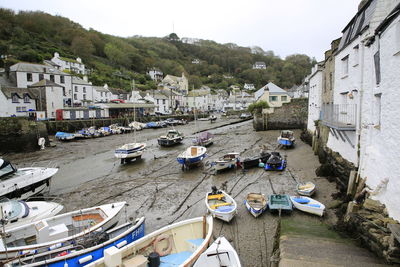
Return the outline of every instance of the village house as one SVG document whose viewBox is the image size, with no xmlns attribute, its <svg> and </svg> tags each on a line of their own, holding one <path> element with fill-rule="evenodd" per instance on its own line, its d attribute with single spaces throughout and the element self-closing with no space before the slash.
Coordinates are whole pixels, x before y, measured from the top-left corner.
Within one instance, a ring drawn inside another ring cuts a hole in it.
<svg viewBox="0 0 400 267">
<path fill-rule="evenodd" d="M 200 111 L 204 112 L 212 110 L 210 105 L 211 101 L 209 99 L 211 95 L 210 96 L 210 91 L 206 89 L 198 89 L 190 91 L 186 97 L 187 101 L 186 100 L 187 105 L 186 107 L 187 111 L 195 111 L 193 110 Z"/>
<path fill-rule="evenodd" d="M 88 103 L 90 103 L 94 102 L 95 97 L 95 93 L 92 84 L 87 80 L 87 76 L 84 76 L 84 80 L 76 76 L 72 76 L 73 97 L 73 105 L 76 106 L 87 106 Z"/>
<path fill-rule="evenodd" d="M 266 65 L 265 62 L 255 62 L 254 66 L 253 64 L 253 69 L 266 69 Z"/>
<path fill-rule="evenodd" d="M 194 64 L 200 64 L 200 60 L 196 58 L 194 59 L 193 59 L 191 63 Z"/>
<path fill-rule="evenodd" d="M 163 72 L 160 70 L 156 68 L 153 68 L 148 71 L 148 75 L 150 76 L 153 81 L 159 82 L 163 80 Z"/>
<path fill-rule="evenodd" d="M 319 62 L 312 68 L 311 73 L 309 77 L 309 87 L 308 110 L 308 114 L 307 129 L 310 133 L 314 133 L 315 129 L 316 129 L 315 125 L 315 121 L 319 120 L 320 116 L 321 108 L 322 104 L 321 97 L 323 89 L 323 85 L 324 81 L 323 78 L 324 62 Z"/>
<path fill-rule="evenodd" d="M 331 42 L 331 48 L 325 52 L 325 59 L 323 75 L 324 75 L 324 84 L 322 94 L 322 105 L 329 105 L 333 104 L 333 91 L 335 79 L 334 80 L 335 74 L 335 55 L 337 51 L 341 38 L 339 38 Z"/>
<path fill-rule="evenodd" d="M 0 117 L 28 117 L 29 111 L 36 111 L 36 94 L 28 88 L 21 88 L 5 87 L 2 85 L 0 89 Z"/>
<path fill-rule="evenodd" d="M 46 112 L 46 119 L 56 119 L 56 111 L 64 108 L 63 99 L 63 88 L 61 85 L 57 84 L 52 81 L 45 79 L 43 79 L 38 82 L 30 85 L 28 87 L 31 91 L 35 92 L 38 102 L 36 105 L 36 111 L 42 111 Z"/>
<path fill-rule="evenodd" d="M 169 114 L 171 113 L 170 106 L 170 101 L 168 97 L 160 90 L 150 90 L 146 92 L 147 94 L 143 98 L 148 101 L 152 102 L 155 106 L 154 111 L 159 114 Z"/>
<path fill-rule="evenodd" d="M 246 90 L 255 90 L 255 88 L 254 84 L 251 84 L 245 83 L 243 88 Z"/>
<path fill-rule="evenodd" d="M 63 71 L 65 70 L 79 74 L 83 74 L 83 75 L 87 74 L 87 71 L 85 70 L 85 66 L 82 62 L 81 58 L 72 59 L 63 57 L 60 57 L 59 53 L 55 52 L 54 57 L 50 60 L 54 63 L 59 66 L 59 70 Z"/>
<path fill-rule="evenodd" d="M 166 75 L 162 82 L 161 82 L 164 87 L 167 87 L 184 95 L 186 95 L 187 94 L 189 89 L 188 80 L 185 76 L 183 72 L 181 77 L 179 77 L 171 75 Z"/>
<path fill-rule="evenodd" d="M 291 99 L 287 91 L 284 90 L 273 83 L 269 81 L 269 83 L 254 93 L 255 101 L 263 101 L 267 102 L 270 108 L 280 107 L 285 103 L 289 103 Z"/>
<path fill-rule="evenodd" d="M 102 86 L 92 86 L 94 95 L 93 100 L 96 103 L 107 103 L 112 99 L 112 95 L 110 91 L 108 90 L 108 86 L 106 85 Z"/>
</svg>

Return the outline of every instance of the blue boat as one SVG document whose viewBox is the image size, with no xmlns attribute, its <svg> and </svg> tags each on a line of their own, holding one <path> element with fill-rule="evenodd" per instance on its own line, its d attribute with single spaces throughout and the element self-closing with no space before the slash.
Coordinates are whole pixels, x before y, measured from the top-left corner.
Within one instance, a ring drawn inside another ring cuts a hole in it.
<svg viewBox="0 0 400 267">
<path fill-rule="evenodd" d="M 182 169 L 184 170 L 184 169 L 196 164 L 200 163 L 206 156 L 206 151 L 208 150 L 204 147 L 200 146 L 189 146 L 185 151 L 178 155 L 177 159 L 178 163 L 182 165 Z"/>
<path fill-rule="evenodd" d="M 72 266 L 84 266 L 101 258 L 104 256 L 104 250 L 112 247 L 121 248 L 143 237 L 145 232 L 145 218 L 141 216 L 134 224 L 129 222 L 105 232 L 99 232 L 98 236 L 94 235 L 86 236 L 85 239 L 77 240 L 76 245 L 68 248 L 64 247 L 53 252 L 43 253 L 20 259 L 26 264 L 32 264 L 31 266 L 65 267 Z M 20 263 L 16 261 L 15 264 Z"/>
<path fill-rule="evenodd" d="M 293 131 L 285 130 L 283 131 L 282 131 L 280 136 L 279 136 L 277 140 L 279 145 L 284 147 L 285 148 L 293 147 L 295 142 L 295 137 L 294 139 Z"/>
<path fill-rule="evenodd" d="M 285 159 L 283 159 L 279 153 L 280 152 L 271 152 L 271 156 L 269 158 L 266 162 L 264 169 L 266 170 L 281 171 L 285 169 L 287 163 Z"/>
<path fill-rule="evenodd" d="M 71 133 L 62 132 L 58 132 L 55 134 L 55 138 L 59 140 L 66 141 L 70 140 L 75 139 L 75 135 Z"/>
</svg>

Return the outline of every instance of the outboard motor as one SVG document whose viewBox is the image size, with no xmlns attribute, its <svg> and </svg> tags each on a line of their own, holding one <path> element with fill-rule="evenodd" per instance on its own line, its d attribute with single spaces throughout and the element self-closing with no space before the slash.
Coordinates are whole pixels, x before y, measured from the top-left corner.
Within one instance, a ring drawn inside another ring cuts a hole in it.
<svg viewBox="0 0 400 267">
<path fill-rule="evenodd" d="M 218 190 L 216 186 L 213 186 L 211 187 L 212 191 L 213 196 L 214 195 L 218 194 Z"/>
<path fill-rule="evenodd" d="M 151 267 L 159 267 L 160 265 L 160 255 L 156 252 L 151 252 L 148 257 L 148 263 L 149 261 L 148 266 Z"/>
</svg>

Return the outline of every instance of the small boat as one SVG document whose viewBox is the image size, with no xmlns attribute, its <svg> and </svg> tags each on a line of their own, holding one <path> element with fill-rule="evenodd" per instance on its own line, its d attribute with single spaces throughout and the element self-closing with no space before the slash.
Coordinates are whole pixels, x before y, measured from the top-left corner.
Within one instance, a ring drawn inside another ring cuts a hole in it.
<svg viewBox="0 0 400 267">
<path fill-rule="evenodd" d="M 225 237 L 218 237 L 210 246 L 199 258 L 196 262 L 193 267 L 199 267 L 210 266 L 208 267 L 217 266 L 238 267 L 242 267 L 237 253 L 230 243 L 226 239 Z"/>
<path fill-rule="evenodd" d="M 20 168 L 16 168 L 8 161 L 0 158 L 0 198 L 4 197 L 10 199 L 26 199 L 33 196 L 44 193 L 50 189 L 50 182 L 52 177 L 58 172 L 58 168 L 36 167 Z"/>
<path fill-rule="evenodd" d="M 52 217 L 58 214 L 64 207 L 58 203 L 47 201 L 33 201 L 11 200 L 6 198 L 0 199 L 0 206 L 3 213 L 1 222 L 4 223 L 6 230 L 36 221 Z"/>
<path fill-rule="evenodd" d="M 235 167 L 238 160 L 240 160 L 239 157 L 239 153 L 228 153 L 214 162 L 212 162 L 212 165 L 217 172 L 222 170 Z"/>
<path fill-rule="evenodd" d="M 269 158 L 266 162 L 265 166 L 265 170 L 284 170 L 286 167 L 286 160 L 282 158 L 282 157 L 279 152 L 271 152 L 271 156 Z"/>
<path fill-rule="evenodd" d="M 101 137 L 102 136 L 108 136 L 112 134 L 112 132 L 110 128 L 111 127 L 100 127 L 98 130 L 98 131 Z"/>
<path fill-rule="evenodd" d="M 246 196 L 246 201 L 245 199 L 244 203 L 247 209 L 253 216 L 257 218 L 260 215 L 266 210 L 268 206 L 267 203 L 268 203 L 266 198 L 264 194 L 258 193 L 250 193 Z"/>
<path fill-rule="evenodd" d="M 61 141 L 67 141 L 75 139 L 75 134 L 71 133 L 62 132 L 58 132 L 55 134 L 55 138 Z"/>
<path fill-rule="evenodd" d="M 205 146 L 205 147 L 209 146 L 213 144 L 213 134 L 212 134 L 208 132 L 203 132 L 199 134 L 198 137 L 193 140 L 193 144 L 200 146 Z"/>
<path fill-rule="evenodd" d="M 211 115 L 209 118 L 209 119 L 211 122 L 215 122 L 217 119 L 218 118 L 214 115 Z"/>
<path fill-rule="evenodd" d="M 169 130 L 167 134 L 168 135 L 161 136 L 157 139 L 160 146 L 170 146 L 181 143 L 183 141 L 184 137 L 179 131 L 175 130 Z"/>
<path fill-rule="evenodd" d="M 145 129 L 146 124 L 135 121 L 132 122 L 127 125 L 131 128 L 137 130 L 135 131 L 139 131 L 143 129 L 144 127 Z"/>
<path fill-rule="evenodd" d="M 146 128 L 162 128 L 162 126 L 157 122 L 150 122 L 146 123 Z"/>
<path fill-rule="evenodd" d="M 0 239 L 0 259 L 13 258 L 19 255 L 38 254 L 65 246 L 69 246 L 75 244 L 75 240 L 85 235 L 89 235 L 94 232 L 100 229 L 105 230 L 110 228 L 118 223 L 120 212 L 127 202 L 119 202 L 75 211 L 59 215 L 13 228 L 7 231 L 4 238 Z"/>
<path fill-rule="evenodd" d="M 207 121 L 210 119 L 208 117 L 205 117 L 197 119 L 199 121 Z"/>
<path fill-rule="evenodd" d="M 143 143 L 128 143 L 118 147 L 115 151 L 115 157 L 121 160 L 121 164 L 126 163 L 124 162 L 129 162 L 134 159 L 136 160 L 141 158 L 142 155 L 145 150 L 147 144 Z"/>
<path fill-rule="evenodd" d="M 321 203 L 311 198 L 304 196 L 291 196 L 290 199 L 292 203 L 295 208 L 302 211 L 320 216 L 323 216 L 325 208 L 325 206 Z"/>
<path fill-rule="evenodd" d="M 113 124 L 109 126 L 110 130 L 112 134 L 119 134 L 123 133 L 122 129 L 117 124 Z"/>
<path fill-rule="evenodd" d="M 272 194 L 274 195 L 270 195 L 268 199 L 268 207 L 271 212 L 275 211 L 279 211 L 280 214 L 281 212 L 282 211 L 292 212 L 292 203 L 289 196 L 288 195 L 276 194 Z"/>
<path fill-rule="evenodd" d="M 208 210 L 214 218 L 217 218 L 227 222 L 230 222 L 237 212 L 237 205 L 235 201 L 232 197 L 222 190 L 218 190 L 214 185 L 211 192 L 206 193 L 205 203 Z"/>
<path fill-rule="evenodd" d="M 267 152 L 261 152 L 259 156 L 255 156 L 247 158 L 245 158 L 242 162 L 243 168 L 246 169 L 254 167 L 258 167 L 260 162 L 265 163 L 266 163 L 269 158 L 270 158 L 271 154 Z"/>
<path fill-rule="evenodd" d="M 278 144 L 284 147 L 293 147 L 295 142 L 295 140 L 294 136 L 293 131 L 285 130 L 283 131 L 281 131 L 281 133 L 279 137 L 277 138 Z"/>
<path fill-rule="evenodd" d="M 192 266 L 202 253 L 206 250 L 211 238 L 213 230 L 213 221 L 212 217 L 197 217 L 172 224 L 164 227 L 156 231 L 146 235 L 142 238 L 130 244 L 119 249 L 114 247 L 109 248 L 104 251 L 104 257 L 87 265 L 88 267 L 101 266 L 136 266 L 140 267 L 151 266 L 174 266 L 187 267 Z"/>
<path fill-rule="evenodd" d="M 208 150 L 204 147 L 200 146 L 189 146 L 185 151 L 178 155 L 177 159 L 178 163 L 182 165 L 182 169 L 195 165 L 201 162 L 207 156 L 206 151 Z"/>
<path fill-rule="evenodd" d="M 307 182 L 305 183 L 301 183 L 297 184 L 296 190 L 299 195 L 307 196 L 311 196 L 315 193 L 316 187 L 317 186 L 313 183 L 311 182 Z"/>
<path fill-rule="evenodd" d="M 77 242 L 71 247 L 62 247 L 56 250 L 28 256 L 22 256 L 16 261 L 11 263 L 16 267 L 21 262 L 30 266 L 46 266 L 50 267 L 65 266 L 77 266 L 82 267 L 88 264 L 104 257 L 104 250 L 112 247 L 117 248 L 121 248 L 143 237 L 145 230 L 145 217 L 140 217 L 134 222 L 128 222 L 109 230 L 96 232 L 89 236 L 87 235 L 76 240 Z"/>
</svg>

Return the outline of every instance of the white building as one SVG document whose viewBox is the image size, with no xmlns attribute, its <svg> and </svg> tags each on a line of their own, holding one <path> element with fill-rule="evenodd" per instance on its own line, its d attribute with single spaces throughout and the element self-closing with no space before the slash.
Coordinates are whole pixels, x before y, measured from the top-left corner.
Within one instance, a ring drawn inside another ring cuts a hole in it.
<svg viewBox="0 0 400 267">
<path fill-rule="evenodd" d="M 170 106 L 170 102 L 169 98 L 160 91 L 158 90 L 151 90 L 147 92 L 146 96 L 143 97 L 144 99 L 153 103 L 154 103 L 155 107 L 155 112 L 161 114 L 169 114 L 171 113 Z"/>
<path fill-rule="evenodd" d="M 148 75 L 152 78 L 151 79 L 158 82 L 163 80 L 163 72 L 161 70 L 154 68 L 153 68 L 148 71 Z"/>
<path fill-rule="evenodd" d="M 190 111 L 194 110 L 203 112 L 212 110 L 211 109 L 211 105 L 210 107 L 209 105 L 211 101 L 209 100 L 210 96 L 211 96 L 209 91 L 205 89 L 196 89 L 198 90 L 193 90 L 188 93 L 186 102 L 187 104 L 187 110 Z"/>
<path fill-rule="evenodd" d="M 60 57 L 59 53 L 55 52 L 54 57 L 50 60 L 53 62 L 59 66 L 60 66 L 60 70 L 63 71 L 65 70 L 79 74 L 83 74 L 83 75 L 87 74 L 86 69 L 85 71 L 85 66 L 82 62 L 81 58 L 72 59 L 63 57 Z"/>
<path fill-rule="evenodd" d="M 255 88 L 254 84 L 251 84 L 245 83 L 243 88 L 246 90 L 255 90 Z"/>
<path fill-rule="evenodd" d="M 76 106 L 84 106 L 88 104 L 89 103 L 93 103 L 95 98 L 95 94 L 96 94 L 91 83 L 87 81 L 87 77 L 86 76 L 82 79 L 76 76 L 72 76 L 73 97 L 73 105 Z"/>
<path fill-rule="evenodd" d="M 95 103 L 108 103 L 112 98 L 113 100 L 111 92 L 106 88 L 106 84 L 105 86 L 92 86 L 94 94 L 94 98 L 93 98 Z"/>
<path fill-rule="evenodd" d="M 323 78 L 323 61 L 315 65 L 312 69 L 311 74 L 309 77 L 309 91 L 310 93 L 308 101 L 308 117 L 307 128 L 310 133 L 314 133 L 315 129 L 316 129 L 315 125 L 315 121 L 320 119 L 320 115 L 322 102 Z"/>
<path fill-rule="evenodd" d="M 255 62 L 254 66 L 253 64 L 253 69 L 266 69 L 266 65 L 265 62 Z"/>
<path fill-rule="evenodd" d="M 181 77 L 179 77 L 171 75 L 166 75 L 165 77 L 162 81 L 162 83 L 164 86 L 176 91 L 185 95 L 187 94 L 189 89 L 188 80 L 184 74 L 183 72 Z"/>
<path fill-rule="evenodd" d="M 12 116 L 21 117 L 19 116 L 27 117 L 29 111 L 36 111 L 36 99 L 34 92 L 27 88 L 8 88 L 1 86 L 0 91 L 0 117 L 14 117 Z"/>
<path fill-rule="evenodd" d="M 46 119 L 56 119 L 56 111 L 64 108 L 63 101 L 63 87 L 47 79 L 42 80 L 29 86 L 30 90 L 35 92 L 38 102 L 36 106 L 37 111 L 46 111 Z"/>
</svg>

